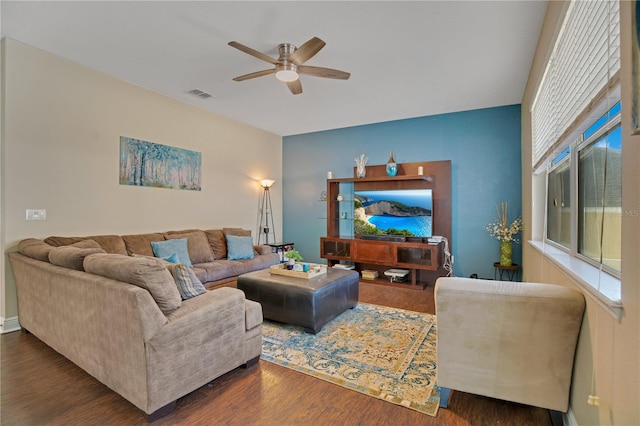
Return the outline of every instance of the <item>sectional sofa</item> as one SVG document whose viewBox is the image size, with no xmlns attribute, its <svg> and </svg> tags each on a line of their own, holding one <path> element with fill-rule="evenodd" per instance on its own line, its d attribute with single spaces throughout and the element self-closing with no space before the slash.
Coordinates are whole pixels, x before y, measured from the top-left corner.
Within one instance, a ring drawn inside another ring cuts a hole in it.
<svg viewBox="0 0 640 426">
<path fill-rule="evenodd" d="M 176 400 L 237 367 L 250 365 L 258 361 L 262 346 L 262 310 L 259 304 L 246 299 L 243 292 L 232 286 L 236 276 L 242 273 L 267 267 L 279 261 L 279 255 L 271 253 L 270 247 L 251 246 L 252 253 L 243 253 L 246 259 L 235 259 L 225 241 L 238 237 L 247 243 L 245 230 L 230 229 L 226 230 L 196 230 L 123 236 L 51 237 L 44 240 L 28 239 L 21 241 L 16 252 L 8 253 L 16 283 L 19 320 L 22 327 L 149 415 L 151 420 L 166 414 L 175 406 Z M 173 240 L 186 241 L 191 268 L 155 257 L 152 243 Z M 186 280 L 194 291 L 191 295 L 180 286 Z"/>
<path fill-rule="evenodd" d="M 236 277 L 244 273 L 266 268 L 279 262 L 279 255 L 272 252 L 271 246 L 259 245 L 253 246 L 253 258 L 234 259 L 230 257 L 227 240 L 234 237 L 251 237 L 251 231 L 239 228 L 222 228 L 205 230 L 193 229 L 141 234 L 123 235 L 103 235 L 83 237 L 65 237 L 57 236 L 45 238 L 44 242 L 53 246 L 66 246 L 86 240 L 92 240 L 98 243 L 102 249 L 108 253 L 135 256 L 145 256 L 154 257 L 152 244 L 168 240 L 187 239 L 188 253 L 189 259 L 193 265 L 193 271 L 206 288 L 210 289 L 222 286 L 235 286 Z"/>
</svg>

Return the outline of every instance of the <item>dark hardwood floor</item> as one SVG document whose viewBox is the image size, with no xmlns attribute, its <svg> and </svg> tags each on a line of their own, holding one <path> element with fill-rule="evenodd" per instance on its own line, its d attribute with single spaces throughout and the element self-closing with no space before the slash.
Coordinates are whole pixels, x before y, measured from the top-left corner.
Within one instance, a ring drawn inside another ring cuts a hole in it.
<svg viewBox="0 0 640 426">
<path fill-rule="evenodd" d="M 261 360 L 257 365 L 249 369 L 238 368 L 178 400 L 176 410 L 153 425 L 438 425 L 552 425 L 547 410 L 454 391 L 448 409 L 440 409 L 435 418 L 358 393 Z M 147 423 L 144 413 L 54 351 L 32 335 L 20 331 L 1 335 L 1 385 L 0 424 L 5 425 L 135 425 Z M 434 314 L 433 286 L 421 291 L 361 283 L 359 301 Z"/>
</svg>

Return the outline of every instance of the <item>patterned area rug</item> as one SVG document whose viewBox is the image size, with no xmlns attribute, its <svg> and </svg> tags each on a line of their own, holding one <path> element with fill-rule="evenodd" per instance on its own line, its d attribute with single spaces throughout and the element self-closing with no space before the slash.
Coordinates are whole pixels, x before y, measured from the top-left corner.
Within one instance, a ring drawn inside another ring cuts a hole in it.
<svg viewBox="0 0 640 426">
<path fill-rule="evenodd" d="M 265 320 L 262 327 L 263 335 L 263 348 L 262 359 L 395 404 L 401 405 L 432 416 L 436 415 L 440 400 L 439 389 L 435 386 L 436 374 L 436 333 L 435 316 L 426 314 L 367 304 L 359 303 L 356 308 L 348 310 L 323 327 L 322 331 L 315 335 L 305 333 L 301 327 L 286 325 Z"/>
</svg>

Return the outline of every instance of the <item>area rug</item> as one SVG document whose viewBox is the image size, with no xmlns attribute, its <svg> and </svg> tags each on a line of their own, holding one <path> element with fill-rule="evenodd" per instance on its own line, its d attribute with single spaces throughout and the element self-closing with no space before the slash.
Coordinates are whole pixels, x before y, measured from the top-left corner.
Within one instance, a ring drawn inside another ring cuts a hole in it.
<svg viewBox="0 0 640 426">
<path fill-rule="evenodd" d="M 437 413 L 440 397 L 436 384 L 436 333 L 435 316 L 427 314 L 367 304 L 359 303 L 356 308 L 348 310 L 329 323 L 316 335 L 305 333 L 302 328 L 268 321 L 263 322 L 263 346 L 262 359 L 365 394 L 433 416 Z"/>
</svg>

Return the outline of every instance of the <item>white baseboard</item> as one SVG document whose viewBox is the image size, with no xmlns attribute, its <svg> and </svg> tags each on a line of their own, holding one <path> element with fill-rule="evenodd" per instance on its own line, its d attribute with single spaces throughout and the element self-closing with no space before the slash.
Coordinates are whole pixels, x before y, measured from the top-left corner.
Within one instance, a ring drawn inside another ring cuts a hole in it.
<svg viewBox="0 0 640 426">
<path fill-rule="evenodd" d="M 578 424 L 573 414 L 571 407 L 570 406 L 567 412 L 568 413 L 563 414 L 563 425 L 566 426 L 578 426 Z"/>
<path fill-rule="evenodd" d="M 18 317 L 4 318 L 0 318 L 0 334 L 2 334 L 17 331 L 21 329 L 21 327 L 18 320 Z"/>
</svg>

